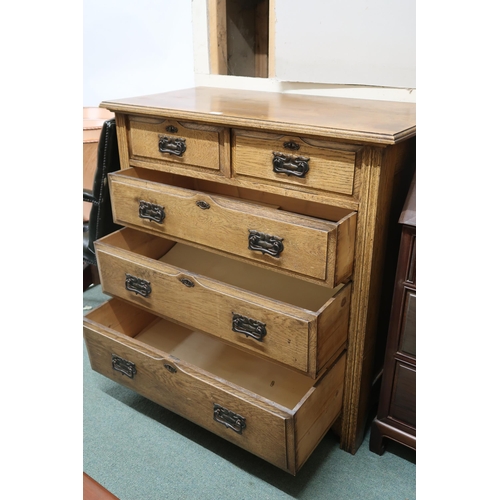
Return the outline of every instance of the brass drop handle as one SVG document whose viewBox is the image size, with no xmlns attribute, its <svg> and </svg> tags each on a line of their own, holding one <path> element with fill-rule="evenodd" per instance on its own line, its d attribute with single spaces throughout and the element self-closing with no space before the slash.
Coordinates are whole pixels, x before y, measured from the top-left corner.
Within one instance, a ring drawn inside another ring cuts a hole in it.
<svg viewBox="0 0 500 500">
<path fill-rule="evenodd" d="M 158 144 L 159 152 L 177 156 L 180 157 L 186 152 L 187 147 L 185 139 L 176 137 L 172 137 L 164 135 L 159 135 L 159 142 Z"/>
<path fill-rule="evenodd" d="M 111 358 L 112 365 L 112 369 L 115 370 L 132 379 L 137 372 L 137 370 L 134 363 L 119 356 L 112 354 L 112 360 Z"/>
<path fill-rule="evenodd" d="M 165 208 L 159 205 L 148 202 L 144 200 L 139 200 L 139 217 L 145 219 L 153 221 L 157 223 L 162 223 L 166 216 L 165 212 Z"/>
<path fill-rule="evenodd" d="M 130 274 L 126 273 L 125 278 L 125 286 L 126 290 L 133 292 L 144 297 L 148 297 L 152 292 L 151 283 L 145 279 L 139 278 Z"/>
<path fill-rule="evenodd" d="M 273 166 L 273 171 L 276 173 L 283 173 L 289 176 L 295 176 L 301 178 L 305 177 L 309 170 L 309 162 L 310 158 L 286 154 L 279 152 L 273 152 L 273 158 L 272 162 Z"/>
<path fill-rule="evenodd" d="M 246 418 L 239 415 L 225 408 L 218 404 L 214 403 L 214 420 L 222 424 L 226 427 L 234 431 L 239 434 L 242 434 L 242 432 L 246 427 Z"/>
<path fill-rule="evenodd" d="M 248 248 L 251 250 L 258 251 L 270 255 L 274 257 L 278 257 L 284 249 L 283 238 L 266 234 L 255 230 L 249 230 L 248 242 L 249 244 Z"/>
<path fill-rule="evenodd" d="M 257 341 L 262 342 L 267 333 L 266 324 L 259 321 L 233 312 L 232 327 L 232 331 L 243 334 L 247 337 L 250 337 Z"/>
</svg>

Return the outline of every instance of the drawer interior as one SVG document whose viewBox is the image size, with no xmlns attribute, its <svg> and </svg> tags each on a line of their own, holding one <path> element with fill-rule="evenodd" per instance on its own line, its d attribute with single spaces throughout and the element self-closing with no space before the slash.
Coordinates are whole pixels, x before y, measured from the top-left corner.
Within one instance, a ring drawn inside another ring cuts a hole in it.
<svg viewBox="0 0 500 500">
<path fill-rule="evenodd" d="M 164 184 L 206 193 L 230 197 L 266 205 L 292 213 L 334 222 L 338 222 L 351 214 L 352 210 L 317 203 L 269 193 L 260 190 L 256 190 L 200 179 L 182 176 L 160 171 L 134 167 L 116 172 L 112 175 L 118 177 L 128 177 L 160 184 Z"/>
<path fill-rule="evenodd" d="M 159 351 L 166 356 L 171 355 L 226 381 L 278 404 L 292 411 L 314 385 L 314 380 L 280 365 L 257 357 L 222 342 L 214 337 L 201 332 L 193 331 L 171 322 L 157 317 L 121 300 L 114 298 L 86 316 L 90 320 L 106 326 Z M 134 317 L 129 321 L 127 317 Z"/>
<path fill-rule="evenodd" d="M 257 267 L 197 248 L 178 243 L 158 260 L 169 264 L 255 293 L 311 311 L 317 311 L 344 286 L 339 284 L 335 289 L 330 289 L 294 278 Z"/>
<path fill-rule="evenodd" d="M 125 228 L 99 240 L 103 243 L 149 258 L 160 261 L 190 273 L 198 274 L 266 297 L 314 312 L 319 311 L 331 297 L 335 296 L 344 284 L 339 285 L 333 289 L 307 282 L 291 276 L 281 274 L 196 247 L 194 247 L 137 231 L 130 228 Z"/>
</svg>

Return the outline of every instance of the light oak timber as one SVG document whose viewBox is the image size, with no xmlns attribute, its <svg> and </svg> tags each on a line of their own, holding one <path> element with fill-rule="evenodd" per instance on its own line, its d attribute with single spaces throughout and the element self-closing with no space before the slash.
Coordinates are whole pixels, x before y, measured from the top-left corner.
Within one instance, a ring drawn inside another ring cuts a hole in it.
<svg viewBox="0 0 500 500">
<path fill-rule="evenodd" d="M 343 239 L 339 238 L 340 227 L 345 224 L 355 228 L 356 213 L 349 213 L 337 222 L 333 222 L 310 218 L 253 203 L 246 203 L 239 199 L 216 196 L 156 182 L 136 178 L 135 169 L 109 176 L 114 218 L 117 223 L 193 244 L 208 247 L 212 250 L 287 274 L 300 275 L 303 279 L 333 287 L 351 275 L 355 232 L 343 229 Z M 249 230 L 254 230 L 283 239 L 284 250 L 277 257 L 249 249 Z M 139 201 L 144 201 L 161 206 L 166 216 L 161 223 L 139 217 Z M 210 208 L 201 210 L 196 203 L 208 203 Z"/>
<path fill-rule="evenodd" d="M 102 102 L 100 106 L 119 113 L 137 113 L 139 107 L 141 114 L 222 125 L 246 129 L 281 131 L 287 134 L 309 135 L 324 138 L 339 139 L 361 144 L 391 145 L 416 135 L 416 117 L 415 104 L 409 103 L 315 96 L 256 91 L 246 91 L 208 87 L 198 87 L 184 90 Z"/>
<path fill-rule="evenodd" d="M 129 154 L 131 159 L 146 158 L 160 161 L 159 166 L 165 161 L 173 162 L 177 164 L 182 164 L 184 170 L 197 167 L 204 170 L 212 170 L 226 174 L 230 167 L 228 154 L 223 150 L 229 146 L 229 132 L 228 128 L 190 122 L 184 122 L 171 119 L 146 117 L 130 115 L 128 119 Z M 185 141 L 186 150 L 180 157 L 174 154 L 159 152 L 159 138 L 164 136 L 175 139 L 181 139 Z M 169 131 L 170 126 L 175 131 Z"/>
<path fill-rule="evenodd" d="M 208 14 L 209 44 L 209 52 L 210 74 L 227 75 L 227 61 L 228 57 L 227 46 L 226 2 L 226 0 L 208 0 L 207 6 Z"/>
<path fill-rule="evenodd" d="M 240 446 L 295 475 L 340 412 L 345 355 L 341 355 L 326 373 L 317 382 L 313 380 L 224 344 L 211 337 L 144 313 L 117 299 L 112 299 L 84 317 L 84 335 L 93 369 Z M 213 414 L 214 402 L 244 417 L 247 424 L 240 435 L 216 421 Z M 133 377 L 128 377 L 113 368 L 111 360 L 113 354 L 135 364 L 136 372 Z M 334 393 L 328 405 L 324 407 L 325 395 Z M 115 323 L 122 331 L 113 328 Z"/>
<path fill-rule="evenodd" d="M 259 192 L 263 195 L 266 193 L 289 198 L 291 194 L 294 200 L 302 200 L 344 209 L 357 210 L 359 206 L 359 202 L 356 196 L 359 176 L 355 177 L 354 195 L 353 196 L 336 193 L 323 193 L 319 190 L 308 188 L 302 185 L 286 184 L 281 185 L 265 183 L 260 182 L 256 179 L 250 180 L 234 177 L 229 178 L 219 174 L 209 173 L 200 168 L 194 167 L 187 169 L 172 162 L 164 161 L 163 162 L 150 160 L 144 161 L 135 159 L 130 161 L 128 165 L 124 169 L 131 167 L 141 168 L 142 170 L 151 169 L 180 176 L 198 179 L 201 181 L 215 181 L 220 184 Z"/>
<path fill-rule="evenodd" d="M 236 346 L 287 365 L 315 379 L 344 345 L 347 338 L 351 284 L 340 285 L 333 290 L 263 270 L 187 246 L 126 228 L 99 240 L 96 245 L 103 292 L 126 300 L 171 320 L 199 329 Z M 233 312 L 260 321 L 266 325 L 267 334 L 260 342 L 232 330 L 232 316 Z M 125 288 L 125 274 L 148 280 L 152 293 L 147 298 Z M 187 287 L 178 280 L 187 278 L 194 286 Z"/>
<path fill-rule="evenodd" d="M 292 185 L 312 190 L 335 192 L 349 195 L 353 195 L 356 152 L 360 150 L 360 146 L 348 146 L 330 141 L 322 141 L 294 136 L 252 132 L 240 130 L 233 130 L 233 147 L 232 152 L 234 177 L 243 176 L 255 178 L 261 181 L 266 180 L 283 186 Z M 292 156 L 308 158 L 309 171 L 303 178 L 273 171 L 273 152 Z M 295 150 L 286 149 L 284 145 L 289 142 L 293 142 L 299 149 Z"/>
<path fill-rule="evenodd" d="M 130 162 L 128 143 L 128 121 L 125 115 L 120 113 L 116 113 L 115 116 L 116 129 L 118 142 L 119 155 L 120 159 L 120 167 L 122 168 Z"/>
<path fill-rule="evenodd" d="M 113 112 L 190 121 L 256 133 L 279 134 L 321 141 L 331 141 L 356 150 L 353 190 L 352 194 L 323 192 L 291 183 L 287 185 L 249 177 L 230 177 L 192 170 L 183 171 L 172 162 L 165 162 L 161 168 L 190 179 L 197 186 L 189 189 L 202 189 L 215 181 L 224 188 L 226 194 L 280 206 L 284 210 L 330 219 L 329 211 L 348 210 L 357 212 L 356 226 L 344 225 L 346 239 L 355 230 L 353 267 L 346 373 L 340 431 L 341 447 L 354 454 L 363 438 L 370 402 L 371 387 L 377 367 L 375 358 L 384 329 L 379 321 L 384 314 L 384 282 L 392 271 L 386 261 L 391 252 L 386 242 L 393 229 L 393 212 L 398 209 L 398 199 L 401 192 L 405 194 L 414 169 L 416 124 L 414 104 L 391 102 L 218 89 L 206 87 L 107 102 L 100 104 Z M 130 160 L 123 167 L 159 168 L 154 161 Z"/>
<path fill-rule="evenodd" d="M 255 77 L 262 78 L 267 78 L 269 74 L 268 67 L 269 39 L 269 0 L 262 0 L 256 5 L 255 12 Z"/>
<path fill-rule="evenodd" d="M 369 412 L 370 396 L 374 375 L 379 372 L 374 367 L 376 345 L 380 335 L 386 335 L 386 330 L 380 331 L 379 319 L 382 284 L 388 264 L 385 257 L 390 221 L 400 210 L 413 173 L 411 166 L 415 156 L 415 139 L 389 149 L 371 148 L 366 150 L 363 159 L 363 192 L 358 216 L 350 326 L 349 331 L 349 346 L 347 360 L 344 407 L 341 440 L 341 447 L 353 453 L 358 449 L 362 442 Z"/>
</svg>

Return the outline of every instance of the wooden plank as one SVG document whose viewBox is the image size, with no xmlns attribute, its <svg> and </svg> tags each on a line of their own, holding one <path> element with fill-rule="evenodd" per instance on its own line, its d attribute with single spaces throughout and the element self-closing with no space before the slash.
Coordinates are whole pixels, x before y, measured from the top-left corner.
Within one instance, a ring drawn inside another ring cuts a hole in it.
<svg viewBox="0 0 500 500">
<path fill-rule="evenodd" d="M 404 198 L 398 203 L 398 197 L 407 192 L 413 173 L 412 166 L 408 161 L 412 154 L 413 140 L 386 150 L 379 148 L 368 148 L 363 155 L 362 184 L 355 250 L 355 268 L 353 276 L 353 291 L 349 332 L 343 421 L 341 441 L 342 448 L 353 453 L 358 449 L 362 441 L 369 410 L 370 396 L 373 380 L 373 370 L 378 343 L 387 335 L 387 331 L 380 331 L 380 305 L 386 291 L 382 287 L 387 271 L 385 267 L 386 257 L 387 239 L 391 229 L 391 218 L 397 222 L 397 217 L 393 218 L 394 212 L 400 214 Z M 393 282 L 388 289 L 387 293 L 392 292 Z M 398 171 L 403 175 L 396 175 Z"/>
<path fill-rule="evenodd" d="M 268 38 L 268 78 L 275 78 L 276 74 L 275 51 L 275 41 L 276 37 L 275 32 L 276 19 L 275 12 L 275 0 L 269 0 L 269 9 Z"/>
<path fill-rule="evenodd" d="M 296 428 L 296 470 L 298 471 L 313 451 L 340 413 L 342 407 L 343 387 L 346 355 L 344 353 L 331 369 L 324 376 L 304 399 L 295 416 Z"/>
<path fill-rule="evenodd" d="M 128 138 L 128 130 L 127 123 L 125 115 L 120 113 L 116 113 L 115 118 L 119 152 L 120 161 L 120 165 L 121 169 L 129 168 L 129 162 L 130 160 L 128 146 L 129 143 Z"/>
<path fill-rule="evenodd" d="M 84 332 L 92 368 L 107 377 L 127 387 L 233 443 L 248 450 L 281 468 L 287 469 L 286 448 L 286 420 L 291 417 L 284 407 L 242 389 L 222 379 L 153 347 L 149 349 L 138 341 L 103 331 L 97 326 L 87 325 Z M 241 434 L 233 431 L 214 419 L 214 402 L 245 418 L 248 424 Z M 111 360 L 112 353 L 136 365 L 136 372 L 133 377 L 125 376 L 113 368 Z M 285 376 L 282 381 L 286 383 L 289 377 Z M 278 391 L 279 382 L 273 386 Z M 165 369 L 165 364 L 169 365 L 171 370 Z M 216 359 L 214 366 L 219 366 Z M 158 354 L 152 355 L 155 350 Z"/>
<path fill-rule="evenodd" d="M 412 103 L 354 99 L 257 91 L 209 87 L 199 87 L 175 91 L 103 102 L 100 106 L 116 112 L 137 112 L 139 107 L 144 115 L 168 116 L 172 118 L 192 120 L 236 127 L 280 131 L 290 134 L 301 134 L 376 144 L 394 144 L 416 135 L 416 105 Z"/>
<path fill-rule="evenodd" d="M 262 78 L 268 78 L 268 62 L 269 40 L 269 0 L 262 0 L 256 5 L 255 14 L 255 77 Z"/>
<path fill-rule="evenodd" d="M 208 0 L 209 43 L 210 69 L 210 74 L 227 75 L 227 37 L 226 14 L 226 0 Z"/>
</svg>

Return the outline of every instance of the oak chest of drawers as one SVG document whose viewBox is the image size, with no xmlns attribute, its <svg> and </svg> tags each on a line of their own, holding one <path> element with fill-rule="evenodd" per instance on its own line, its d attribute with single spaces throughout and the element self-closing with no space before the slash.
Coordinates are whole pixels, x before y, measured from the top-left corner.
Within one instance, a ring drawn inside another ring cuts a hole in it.
<svg viewBox="0 0 500 500">
<path fill-rule="evenodd" d="M 383 291 L 385 245 L 393 216 L 412 176 L 415 156 L 415 105 L 409 104 L 204 88 L 198 88 L 106 102 L 100 105 L 115 112 L 122 170 L 109 175 L 114 220 L 125 228 L 98 241 L 96 247 L 102 290 L 114 298 L 84 318 L 84 335 L 93 369 L 295 475 L 332 425 L 339 435 L 342 448 L 354 454 L 363 438 L 371 390 L 380 301 Z"/>
</svg>

